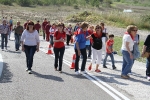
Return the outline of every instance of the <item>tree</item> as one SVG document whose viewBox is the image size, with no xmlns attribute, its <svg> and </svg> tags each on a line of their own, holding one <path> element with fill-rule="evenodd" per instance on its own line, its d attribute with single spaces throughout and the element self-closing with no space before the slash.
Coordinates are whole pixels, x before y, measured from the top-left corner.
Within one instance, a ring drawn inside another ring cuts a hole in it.
<svg viewBox="0 0 150 100">
<path fill-rule="evenodd" d="M 0 0 L 0 3 L 6 5 L 12 5 L 12 2 L 14 1 L 10 0 Z"/>
<path fill-rule="evenodd" d="M 18 5 L 23 6 L 31 6 L 32 5 L 32 1 L 30 0 L 17 0 Z"/>
</svg>

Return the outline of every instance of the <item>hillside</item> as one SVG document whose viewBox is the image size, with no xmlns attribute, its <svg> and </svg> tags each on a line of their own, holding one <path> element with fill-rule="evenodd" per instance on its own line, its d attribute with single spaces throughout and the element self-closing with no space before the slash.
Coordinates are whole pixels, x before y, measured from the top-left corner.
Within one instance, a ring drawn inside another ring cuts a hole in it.
<svg viewBox="0 0 150 100">
<path fill-rule="evenodd" d="M 87 22 L 96 24 L 102 21 L 109 25 L 120 27 L 125 27 L 130 24 L 134 24 L 138 26 L 141 29 L 149 29 L 150 25 L 150 20 L 149 22 L 150 14 L 150 7 L 144 7 L 144 2 L 140 3 L 135 3 L 134 4 L 134 0 L 126 0 L 126 2 L 123 2 L 123 0 L 99 0 L 103 2 L 99 4 L 99 7 L 94 7 L 91 5 L 89 3 L 90 0 L 86 0 L 88 3 L 89 4 L 83 5 L 83 0 L 81 4 L 79 4 L 79 2 L 79 1 L 76 4 L 70 6 L 64 5 L 66 4 L 60 5 L 54 5 L 50 4 L 50 6 L 43 6 L 33 5 L 29 7 L 23 7 L 13 2 L 11 6 L 5 5 L 0 4 L 0 17 L 5 16 L 6 16 L 9 18 L 11 15 L 15 21 L 20 20 L 18 21 L 25 22 L 26 19 L 29 19 L 34 21 L 39 20 L 42 22 L 44 18 L 46 18 L 51 21 L 51 23 L 55 22 L 62 21 L 66 23 L 74 23 L 83 21 L 87 21 Z M 123 11 L 125 9 L 129 9 L 133 11 L 130 13 L 124 13 Z M 84 14 L 86 12 L 91 14 L 84 16 Z M 108 1 L 110 5 L 104 5 L 108 3 Z M 113 2 L 115 1 L 121 1 L 119 2 Z M 147 2 L 147 0 L 143 0 L 146 2 Z M 76 0 L 72 0 L 75 2 Z M 40 0 L 42 1 L 44 0 Z M 141 0 L 137 0 L 139 1 Z M 130 6 L 129 4 L 130 2 Z"/>
</svg>

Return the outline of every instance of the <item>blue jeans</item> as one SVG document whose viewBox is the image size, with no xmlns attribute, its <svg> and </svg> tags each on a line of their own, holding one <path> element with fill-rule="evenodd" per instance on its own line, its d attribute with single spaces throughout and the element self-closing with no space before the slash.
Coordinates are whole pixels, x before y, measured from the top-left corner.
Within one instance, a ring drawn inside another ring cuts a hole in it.
<svg viewBox="0 0 150 100">
<path fill-rule="evenodd" d="M 65 51 L 65 47 L 59 48 L 55 48 L 54 46 L 55 59 L 54 63 L 54 67 L 57 68 L 58 66 L 58 58 L 59 60 L 59 71 L 63 70 L 62 69 L 63 56 Z"/>
<path fill-rule="evenodd" d="M 31 70 L 33 63 L 33 57 L 35 53 L 36 50 L 36 46 L 30 46 L 24 45 L 26 57 L 26 62 L 28 70 Z"/>
<path fill-rule="evenodd" d="M 147 61 L 146 67 L 147 65 L 146 74 L 148 76 L 150 76 L 150 56 L 149 58 L 148 56 Z"/>
<path fill-rule="evenodd" d="M 20 42 L 21 34 L 15 34 L 15 46 L 16 50 L 19 50 L 20 44 Z"/>
<path fill-rule="evenodd" d="M 1 49 L 4 49 L 4 41 L 5 43 L 5 47 L 7 48 L 8 37 L 7 34 L 1 34 Z"/>
<path fill-rule="evenodd" d="M 81 66 L 81 71 L 84 71 L 85 69 L 87 58 L 86 48 L 82 49 L 80 49 L 81 54 L 83 58 Z M 78 55 L 78 51 L 79 50 L 75 49 L 76 56 L 75 65 L 75 72 L 79 70 L 79 62 L 80 56 Z"/>
<path fill-rule="evenodd" d="M 147 58 L 146 61 L 146 68 L 147 68 L 149 63 L 150 63 Z"/>
<path fill-rule="evenodd" d="M 114 61 L 114 57 L 112 53 L 106 53 L 106 55 L 103 62 L 103 66 L 105 66 L 106 65 L 107 57 L 110 56 L 112 63 L 112 67 L 115 66 Z"/>
<path fill-rule="evenodd" d="M 53 37 L 54 36 L 50 35 L 50 43 L 52 47 L 54 43 L 53 41 Z"/>
<path fill-rule="evenodd" d="M 90 45 L 86 45 L 86 50 L 88 50 L 88 57 L 91 57 L 91 43 Z"/>
<path fill-rule="evenodd" d="M 122 71 L 122 75 L 126 75 L 131 72 L 131 70 L 133 63 L 133 59 L 130 58 L 130 53 L 129 55 L 128 51 L 126 51 L 122 50 L 123 60 Z"/>
</svg>

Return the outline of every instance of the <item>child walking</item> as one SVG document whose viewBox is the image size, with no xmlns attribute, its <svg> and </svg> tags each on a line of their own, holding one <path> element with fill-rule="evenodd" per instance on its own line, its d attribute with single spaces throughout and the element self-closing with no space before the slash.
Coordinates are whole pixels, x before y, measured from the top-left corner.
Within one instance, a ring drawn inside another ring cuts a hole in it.
<svg viewBox="0 0 150 100">
<path fill-rule="evenodd" d="M 103 68 L 107 68 L 106 63 L 108 55 L 109 56 L 110 56 L 112 63 L 112 68 L 115 69 L 116 69 L 114 61 L 113 50 L 114 39 L 114 35 L 112 33 L 111 35 L 110 33 L 109 38 L 106 43 L 106 55 L 103 62 Z"/>
</svg>

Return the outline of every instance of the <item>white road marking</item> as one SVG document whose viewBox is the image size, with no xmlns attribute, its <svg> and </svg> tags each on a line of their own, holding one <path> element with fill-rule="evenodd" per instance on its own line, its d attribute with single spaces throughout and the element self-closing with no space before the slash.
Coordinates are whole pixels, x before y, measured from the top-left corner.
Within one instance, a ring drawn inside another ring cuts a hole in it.
<svg viewBox="0 0 150 100">
<path fill-rule="evenodd" d="M 83 75 L 95 84 L 102 89 L 116 100 L 122 100 L 117 96 L 119 96 L 124 100 L 131 100 L 125 96 L 109 85 L 105 82 L 104 82 L 92 74 L 88 72 L 86 73 L 88 74 L 83 74 Z M 70 66 L 71 64 L 72 63 L 66 60 L 64 58 L 63 61 L 66 65 Z M 46 53 L 46 50 L 44 49 L 39 49 L 42 51 L 45 53 Z M 53 57 L 55 56 L 53 55 L 49 55 Z M 115 93 L 118 95 L 113 94 Z M 112 91 L 114 92 L 111 92 Z"/>
<path fill-rule="evenodd" d="M 107 82 L 104 82 L 95 76 L 91 73 L 86 72 L 88 73 L 86 74 L 88 74 L 93 78 L 103 85 L 108 88 L 115 93 L 121 97 L 125 100 L 131 100 L 125 96 L 112 87 L 109 85 L 105 83 Z"/>
<path fill-rule="evenodd" d="M 3 67 L 3 61 L 1 53 L 0 55 L 0 76 L 1 78 Z"/>
<path fill-rule="evenodd" d="M 90 77 L 88 76 L 90 75 L 84 74 L 83 75 L 95 84 L 107 93 L 111 96 L 116 100 L 121 100 L 119 97 L 106 88 L 95 80 Z"/>
</svg>

